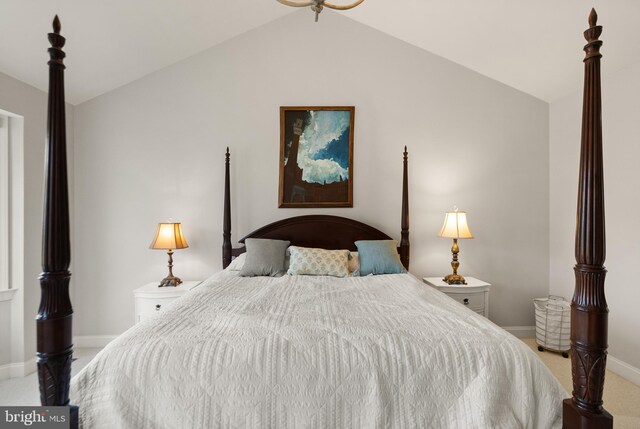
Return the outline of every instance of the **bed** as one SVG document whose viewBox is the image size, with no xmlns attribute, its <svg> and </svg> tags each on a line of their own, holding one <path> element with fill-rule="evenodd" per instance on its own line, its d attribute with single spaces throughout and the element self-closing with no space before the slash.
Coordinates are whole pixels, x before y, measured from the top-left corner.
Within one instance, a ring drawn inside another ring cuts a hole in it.
<svg viewBox="0 0 640 429">
<path fill-rule="evenodd" d="M 162 315 L 140 323 L 112 342 L 72 381 L 72 428 L 78 425 L 78 404 L 82 427 L 284 427 L 477 427 L 612 428 L 612 417 L 601 407 L 607 344 L 607 309 L 604 294 L 604 202 L 603 198 L 599 36 L 602 29 L 593 10 L 586 35 L 585 90 L 576 248 L 576 291 L 572 303 L 571 353 L 574 390 L 570 399 L 552 375 L 525 345 L 489 321 L 426 286 L 408 273 L 361 277 L 294 276 L 243 278 L 229 264 L 245 250 L 231 246 L 229 152 L 226 156 L 223 240 L 223 270 L 171 305 Z M 51 41 L 48 141 L 43 247 L 42 297 L 37 319 L 39 381 L 42 405 L 69 405 L 72 310 L 68 293 L 70 252 L 64 121 L 63 39 L 56 16 Z M 260 228 L 244 238 L 286 238 L 294 245 L 353 250 L 353 241 L 389 237 L 377 229 L 354 220 L 321 214 L 287 219 Z M 402 198 L 401 241 L 397 251 L 404 267 L 409 267 L 409 229 L 407 155 L 405 147 Z"/>
<path fill-rule="evenodd" d="M 382 428 L 391 427 L 414 428 L 441 427 L 462 428 L 561 428 L 562 400 L 567 394 L 538 358 L 524 343 L 475 313 L 408 274 L 337 278 L 320 276 L 242 277 L 227 268 L 204 282 L 166 310 L 163 314 L 135 326 L 110 344 L 71 381 L 72 402 L 80 406 L 80 420 L 86 428 Z"/>
<path fill-rule="evenodd" d="M 196 427 L 315 428 L 435 427 L 560 428 L 562 403 L 566 393 L 547 369 L 521 341 L 409 274 L 337 277 L 323 276 L 239 277 L 241 265 L 224 258 L 230 254 L 242 261 L 246 247 L 231 248 L 230 205 L 225 201 L 223 256 L 224 271 L 213 276 L 158 316 L 134 327 L 105 348 L 72 382 L 72 401 L 79 406 L 82 427 L 157 428 Z M 284 239 L 297 246 L 356 250 L 355 240 L 387 240 L 391 238 L 377 229 L 352 219 L 321 214 L 283 219 L 260 228 L 241 239 Z M 404 201 L 402 217 L 403 240 L 397 250 L 404 267 L 409 265 L 408 201 Z M 229 187 L 230 154 L 227 150 L 225 165 L 226 191 Z M 407 178 L 408 152 L 403 153 L 404 178 Z"/>
</svg>

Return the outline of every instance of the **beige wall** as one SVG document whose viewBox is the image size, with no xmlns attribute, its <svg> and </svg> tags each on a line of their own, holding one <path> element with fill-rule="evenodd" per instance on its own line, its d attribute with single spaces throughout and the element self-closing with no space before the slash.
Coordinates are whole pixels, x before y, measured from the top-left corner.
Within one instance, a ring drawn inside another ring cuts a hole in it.
<svg viewBox="0 0 640 429">
<path fill-rule="evenodd" d="M 607 241 L 607 259 L 605 264 L 608 270 L 605 290 L 610 311 L 609 320 L 609 355 L 636 368 L 637 378 L 640 374 L 640 336 L 636 332 L 640 326 L 640 314 L 638 307 L 640 292 L 636 279 L 640 257 L 640 231 L 637 227 L 636 213 L 640 210 L 640 178 L 639 171 L 640 146 L 637 141 L 640 134 L 640 79 L 640 63 L 603 78 L 603 128 Z M 582 101 L 580 93 L 575 93 L 550 105 L 550 292 L 571 298 L 575 282 L 572 268 L 575 263 L 574 252 L 574 243 Z M 602 64 L 606 71 L 606 52 Z"/>
<path fill-rule="evenodd" d="M 76 268 L 78 331 L 80 335 L 118 334 L 133 324 L 133 288 L 165 276 L 166 254 L 148 249 L 156 223 L 171 217 L 182 222 L 190 248 L 175 252 L 175 274 L 185 279 L 203 279 L 221 268 L 223 173 L 224 147 L 230 146 L 232 154 L 233 239 L 238 239 L 255 228 L 283 217 L 321 212 L 351 217 L 372 224 L 399 239 L 402 146 L 410 146 L 412 272 L 420 276 L 446 274 L 450 269 L 450 241 L 436 237 L 446 212 L 455 204 L 468 211 L 470 224 L 477 238 L 461 242 L 461 272 L 493 282 L 491 318 L 500 325 L 533 325 L 532 298 L 548 294 L 548 104 L 337 14 L 327 13 L 320 24 L 311 23 L 305 11 L 287 16 L 76 107 Z M 355 105 L 354 209 L 299 210 L 277 209 L 280 105 Z"/>
</svg>

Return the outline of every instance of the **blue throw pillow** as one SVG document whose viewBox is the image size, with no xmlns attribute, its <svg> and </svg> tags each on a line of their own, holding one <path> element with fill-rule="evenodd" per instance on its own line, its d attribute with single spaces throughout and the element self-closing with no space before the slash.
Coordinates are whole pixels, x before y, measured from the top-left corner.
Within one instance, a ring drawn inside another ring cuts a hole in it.
<svg viewBox="0 0 640 429">
<path fill-rule="evenodd" d="M 359 276 L 365 276 L 371 274 L 375 275 L 382 274 L 393 274 L 406 273 L 406 270 L 402 264 L 399 257 L 396 240 L 360 240 L 355 242 L 358 252 L 360 265 Z"/>
</svg>

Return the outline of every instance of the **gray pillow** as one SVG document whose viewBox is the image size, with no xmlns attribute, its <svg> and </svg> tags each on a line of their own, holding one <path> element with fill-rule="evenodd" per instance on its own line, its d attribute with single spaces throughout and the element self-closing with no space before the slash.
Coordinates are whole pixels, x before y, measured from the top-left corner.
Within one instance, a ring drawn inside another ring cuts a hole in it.
<svg viewBox="0 0 640 429">
<path fill-rule="evenodd" d="M 257 239 L 249 238 L 245 240 L 246 252 L 247 253 L 245 262 L 239 274 L 241 276 L 251 277 L 256 276 L 276 276 L 283 275 L 285 271 L 285 258 L 286 250 L 290 243 L 289 241 L 265 239 Z"/>
</svg>

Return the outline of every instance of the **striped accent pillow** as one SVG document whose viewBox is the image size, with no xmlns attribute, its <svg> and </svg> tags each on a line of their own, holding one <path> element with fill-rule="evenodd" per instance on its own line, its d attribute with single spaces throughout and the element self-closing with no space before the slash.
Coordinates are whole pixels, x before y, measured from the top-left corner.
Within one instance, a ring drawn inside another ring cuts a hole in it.
<svg viewBox="0 0 640 429">
<path fill-rule="evenodd" d="M 317 248 L 309 248 L 294 246 L 289 246 L 290 260 L 290 265 L 287 274 L 292 275 L 319 275 L 339 277 L 345 277 L 349 275 L 348 262 L 350 252 L 347 250 L 329 250 Z"/>
</svg>

